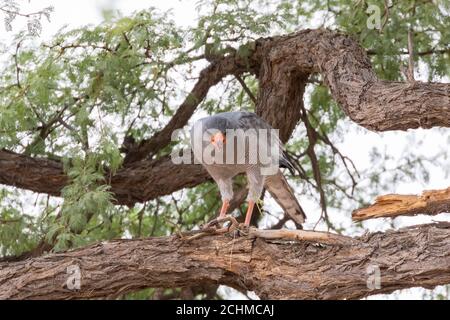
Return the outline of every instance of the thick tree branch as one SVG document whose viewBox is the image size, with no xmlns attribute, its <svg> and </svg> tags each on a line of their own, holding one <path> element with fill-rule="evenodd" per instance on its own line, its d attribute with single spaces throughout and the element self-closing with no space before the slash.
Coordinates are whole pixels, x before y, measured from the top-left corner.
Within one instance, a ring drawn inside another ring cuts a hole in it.
<svg viewBox="0 0 450 320">
<path fill-rule="evenodd" d="M 144 202 L 160 196 L 169 194 L 181 189 L 195 186 L 211 178 L 201 165 L 175 165 L 169 156 L 156 160 L 147 160 L 134 163 L 119 170 L 111 179 L 111 190 L 118 204 L 131 206 L 138 202 Z M 69 182 L 61 162 L 42 158 L 36 158 L 11 152 L 4 150 L 0 150 L 0 183 L 54 196 L 60 196 L 61 190 Z"/>
<path fill-rule="evenodd" d="M 211 179 L 208 173 L 200 164 L 174 164 L 169 156 L 154 160 L 145 160 L 133 163 L 119 170 L 111 178 L 111 191 L 116 201 L 116 204 L 132 206 L 136 203 L 140 203 L 173 193 L 178 190 L 195 186 Z M 58 161 L 24 155 L 0 149 L 0 183 L 40 193 L 44 193 L 54 196 L 60 196 L 62 188 L 70 182 L 64 172 L 63 164 Z M 235 195 L 239 196 L 231 203 L 231 208 L 237 208 L 246 196 L 247 190 L 243 189 Z"/>
<path fill-rule="evenodd" d="M 406 195 L 390 194 L 377 197 L 374 204 L 368 207 L 356 210 L 352 214 L 352 219 L 358 221 L 383 217 L 409 216 L 420 214 L 434 215 L 445 212 L 450 212 L 450 188 L 440 190 L 431 190 L 425 191 L 420 195 Z"/>
<path fill-rule="evenodd" d="M 283 36 L 260 40 L 266 50 L 260 54 L 269 58 L 265 65 L 279 65 L 281 61 L 289 61 L 289 67 L 282 72 L 321 73 L 334 98 L 340 105 L 343 110 L 353 121 L 362 126 L 373 131 L 404 130 L 415 128 L 429 128 L 435 126 L 450 127 L 450 84 L 440 83 L 423 83 L 417 82 L 413 84 L 379 80 L 372 69 L 369 59 L 364 49 L 353 39 L 349 36 L 327 30 L 306 30 Z"/>
<path fill-rule="evenodd" d="M 51 195 L 59 196 L 61 190 L 68 182 L 66 175 L 64 173 L 62 163 L 58 161 L 42 158 L 33 157 L 19 154 L 5 150 L 0 149 L 0 183 L 6 185 L 12 186 L 41 193 L 45 193 Z"/>
<path fill-rule="evenodd" d="M 187 242 L 175 237 L 166 237 L 105 242 L 62 253 L 49 255 L 19 262 L 0 264 L 0 299 L 69 299 L 106 297 L 113 298 L 126 293 L 149 287 L 185 287 L 191 285 L 223 284 L 245 290 L 254 290 L 261 298 L 284 299 L 355 299 L 378 293 L 388 293 L 398 289 L 421 286 L 427 288 L 450 283 L 450 224 L 440 223 L 366 235 L 357 239 L 350 245 L 326 245 L 318 246 L 310 242 L 278 240 L 274 242 L 250 236 L 235 239 L 227 236 L 208 236 Z M 74 273 L 67 272 L 80 268 L 80 289 L 70 290 L 67 284 Z M 372 276 L 368 271 L 368 267 L 379 268 L 381 277 L 380 288 L 370 286 Z"/>
</svg>

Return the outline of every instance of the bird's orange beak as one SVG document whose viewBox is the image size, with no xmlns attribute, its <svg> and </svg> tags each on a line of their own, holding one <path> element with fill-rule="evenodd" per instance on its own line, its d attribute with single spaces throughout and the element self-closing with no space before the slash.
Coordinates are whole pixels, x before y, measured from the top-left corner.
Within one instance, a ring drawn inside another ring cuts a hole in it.
<svg viewBox="0 0 450 320">
<path fill-rule="evenodd" d="M 225 144 L 226 140 L 224 135 L 220 132 L 218 132 L 212 136 L 211 137 L 211 143 L 216 147 L 218 147 L 224 144 Z"/>
</svg>

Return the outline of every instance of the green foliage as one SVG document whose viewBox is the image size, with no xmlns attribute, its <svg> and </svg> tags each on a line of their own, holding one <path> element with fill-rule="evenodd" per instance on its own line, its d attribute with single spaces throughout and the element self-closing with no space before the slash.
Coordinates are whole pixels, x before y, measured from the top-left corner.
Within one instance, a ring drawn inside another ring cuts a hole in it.
<svg viewBox="0 0 450 320">
<path fill-rule="evenodd" d="M 29 251 L 35 247 L 41 234 L 39 228 L 33 216 L 21 211 L 22 204 L 13 198 L 18 196 L 18 192 L 10 191 L 4 188 L 0 188 L 0 251 L 2 256 L 17 254 Z"/>
</svg>

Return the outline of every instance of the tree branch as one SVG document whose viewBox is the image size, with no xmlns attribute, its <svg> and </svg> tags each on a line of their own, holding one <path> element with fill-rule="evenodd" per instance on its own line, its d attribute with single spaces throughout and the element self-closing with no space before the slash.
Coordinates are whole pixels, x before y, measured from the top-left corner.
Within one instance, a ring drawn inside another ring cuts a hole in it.
<svg viewBox="0 0 450 320">
<path fill-rule="evenodd" d="M 407 72 L 408 77 L 407 78 L 409 82 L 415 82 L 414 73 L 414 32 L 411 27 L 408 30 L 408 50 L 409 54 L 408 61 L 408 74 Z"/>
<path fill-rule="evenodd" d="M 436 126 L 450 127 L 450 84 L 442 83 L 425 83 L 417 82 L 413 84 L 408 83 L 379 80 L 372 69 L 369 59 L 364 49 L 352 37 L 328 30 L 306 30 L 284 36 L 274 37 L 269 40 L 260 40 L 266 42 L 264 55 L 270 59 L 266 64 L 272 67 L 280 65 L 280 61 L 289 61 L 289 68 L 285 68 L 282 72 L 292 72 L 321 73 L 324 79 L 324 83 L 329 87 L 333 98 L 337 101 L 345 113 L 356 123 L 370 130 L 377 131 L 404 130 L 422 127 L 427 128 Z M 266 76 L 273 79 L 273 74 Z"/>
<path fill-rule="evenodd" d="M 169 194 L 181 189 L 195 186 L 210 179 L 208 174 L 201 165 L 174 164 L 169 156 L 156 160 L 147 160 L 134 163 L 119 170 L 111 179 L 111 190 L 116 200 L 116 204 L 127 205 L 131 206 L 138 202 L 144 202 L 160 196 Z M 40 193 L 44 193 L 55 196 L 60 196 L 62 188 L 70 182 L 64 172 L 63 165 L 60 161 L 28 156 L 0 149 L 0 183 Z"/>
<path fill-rule="evenodd" d="M 243 89 L 247 94 L 254 104 L 258 103 L 256 98 L 248 87 L 245 82 L 239 75 L 235 75 L 235 77 L 241 85 Z"/>
<path fill-rule="evenodd" d="M 450 212 L 450 188 L 440 190 L 431 190 L 425 191 L 420 195 L 406 195 L 390 194 L 377 197 L 374 204 L 368 207 L 356 210 L 352 214 L 353 220 L 360 221 L 374 218 L 387 217 L 391 217 L 391 218 L 402 215 L 407 216 L 411 216 L 419 214 L 423 214 L 434 215 L 445 212 Z"/>
<path fill-rule="evenodd" d="M 421 286 L 427 288 L 450 283 L 450 226 L 447 222 L 401 229 L 397 231 L 369 234 L 356 239 L 351 245 L 317 245 L 307 241 L 278 240 L 274 242 L 249 236 L 234 239 L 224 235 L 207 236 L 188 242 L 176 237 L 165 237 L 104 242 L 87 247 L 13 263 L 0 263 L 0 299 L 72 299 L 105 297 L 110 298 L 149 287 L 158 288 L 185 287 L 191 285 L 223 284 L 243 290 L 252 290 L 263 299 L 356 299 L 379 293 L 389 293 L 398 289 Z M 72 273 L 68 272 L 68 267 L 80 271 L 80 289 L 71 291 L 67 286 Z M 379 268 L 381 277 L 381 287 L 369 286 L 372 275 L 368 272 L 369 268 Z"/>
</svg>

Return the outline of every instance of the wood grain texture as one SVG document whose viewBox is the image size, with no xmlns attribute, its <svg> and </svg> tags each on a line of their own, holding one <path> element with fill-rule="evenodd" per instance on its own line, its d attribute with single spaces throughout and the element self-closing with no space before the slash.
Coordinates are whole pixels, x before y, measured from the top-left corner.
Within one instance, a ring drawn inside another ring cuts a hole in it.
<svg viewBox="0 0 450 320">
<path fill-rule="evenodd" d="M 261 92 L 259 97 L 273 102 L 277 107 L 273 108 L 271 117 L 275 117 L 280 105 L 292 103 L 286 85 L 279 89 L 279 84 L 286 83 L 282 79 L 289 78 L 293 75 L 320 73 L 329 89 L 333 98 L 352 121 L 370 130 L 376 131 L 403 130 L 416 128 L 445 127 L 450 127 L 450 84 L 444 83 L 401 82 L 385 81 L 378 78 L 372 68 L 366 52 L 351 36 L 324 29 L 305 30 L 283 36 L 259 40 L 260 51 L 256 52 L 261 62 L 260 83 Z M 296 119 L 295 115 L 290 117 Z"/>
<path fill-rule="evenodd" d="M 434 215 L 445 212 L 450 212 L 450 188 L 439 190 L 431 190 L 425 191 L 420 195 L 408 195 L 390 194 L 377 197 L 373 205 L 353 211 L 352 216 L 353 220 L 360 221 L 374 218 L 387 217 L 408 216 L 412 216 L 420 214 Z"/>
</svg>

